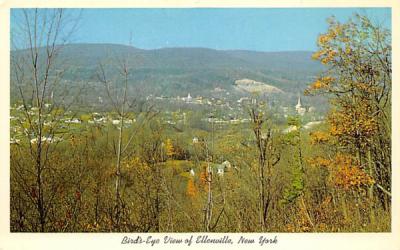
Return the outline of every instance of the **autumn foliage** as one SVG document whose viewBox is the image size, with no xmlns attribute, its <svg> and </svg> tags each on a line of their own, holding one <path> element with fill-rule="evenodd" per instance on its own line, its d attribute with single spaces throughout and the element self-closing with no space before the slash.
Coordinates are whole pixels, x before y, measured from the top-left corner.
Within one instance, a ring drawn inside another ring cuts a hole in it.
<svg viewBox="0 0 400 250">
<path fill-rule="evenodd" d="M 391 103 L 391 58 L 390 31 L 375 25 L 365 16 L 355 15 L 354 19 L 346 23 L 341 23 L 333 18 L 329 19 L 329 29 L 325 34 L 321 34 L 318 39 L 318 51 L 314 53 L 313 59 L 318 60 L 327 67 L 326 71 L 313 82 L 305 92 L 311 95 L 323 94 L 330 98 L 331 110 L 327 118 L 328 130 L 324 132 L 312 132 L 310 142 L 314 145 L 321 145 L 328 142 L 332 145 L 337 145 L 337 149 L 333 150 L 325 147 L 330 156 L 316 156 L 309 161 L 312 166 L 320 166 L 329 168 L 331 185 L 348 190 L 354 188 L 368 190 L 370 202 L 380 201 L 387 209 L 390 203 L 391 161 L 391 151 L 390 147 L 391 139 L 390 113 Z"/>
</svg>

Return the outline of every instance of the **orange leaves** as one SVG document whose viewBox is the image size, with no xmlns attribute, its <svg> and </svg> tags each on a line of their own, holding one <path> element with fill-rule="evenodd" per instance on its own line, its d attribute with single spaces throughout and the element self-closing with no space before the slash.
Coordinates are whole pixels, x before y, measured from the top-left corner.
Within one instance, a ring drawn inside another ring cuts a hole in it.
<svg viewBox="0 0 400 250">
<path fill-rule="evenodd" d="M 324 53 L 324 51 L 322 50 L 320 50 L 318 51 L 314 53 L 313 52 L 312 59 L 315 60 L 319 60 Z"/>
<path fill-rule="evenodd" d="M 332 174 L 331 179 L 335 186 L 340 187 L 345 189 L 356 188 L 361 188 L 359 187 L 364 186 L 373 185 L 374 181 L 371 176 L 367 174 L 354 162 L 350 156 L 341 154 L 338 154 L 335 159 L 334 163 L 335 168 Z"/>
<path fill-rule="evenodd" d="M 328 34 L 323 34 L 319 36 L 317 41 L 318 45 L 323 46 L 325 45 L 334 38 L 334 33 L 326 33 Z"/>
<path fill-rule="evenodd" d="M 321 90 L 324 90 L 328 92 L 332 89 L 332 86 L 336 79 L 330 76 L 325 76 L 317 78 L 312 84 L 311 83 L 308 87 L 304 92 L 305 96 L 306 95 L 314 94 Z"/>
<path fill-rule="evenodd" d="M 348 166 L 344 165 L 346 166 L 339 166 L 333 177 L 334 178 L 333 180 L 336 186 L 341 187 L 345 189 L 349 189 L 353 187 L 360 187 L 363 185 L 372 185 L 374 182 L 374 180 L 357 166 Z"/>
<path fill-rule="evenodd" d="M 360 82 L 358 83 L 354 83 L 355 86 L 357 90 L 361 93 L 369 95 L 373 95 L 376 92 L 380 92 L 382 91 L 382 87 L 378 86 L 371 86 L 371 84 Z M 378 70 L 375 74 L 379 74 Z"/>
<path fill-rule="evenodd" d="M 341 110 L 332 111 L 328 118 L 328 122 L 330 126 L 330 133 L 331 135 L 339 138 L 343 142 L 347 141 L 348 138 L 358 139 L 360 143 L 366 143 L 370 137 L 374 136 L 378 131 L 378 122 L 374 116 L 372 116 L 372 111 L 370 106 L 366 103 L 360 102 L 358 106 L 346 106 Z"/>
<path fill-rule="evenodd" d="M 312 59 L 316 60 L 320 60 L 322 64 L 327 64 L 334 60 L 336 55 L 338 54 L 338 52 L 334 50 L 330 49 L 322 49 L 316 52 L 312 55 Z"/>
<path fill-rule="evenodd" d="M 315 60 L 320 60 L 322 64 L 327 64 L 334 61 L 335 57 L 339 54 L 338 53 L 339 48 L 335 47 L 335 42 L 338 37 L 342 37 L 344 32 L 344 29 L 342 25 L 338 24 L 332 24 L 332 26 L 331 26 L 326 34 L 322 34 L 318 37 L 317 42 L 317 43 L 320 48 L 320 50 L 316 52 L 311 56 Z"/>
<path fill-rule="evenodd" d="M 187 196 L 188 196 L 192 198 L 194 198 L 197 194 L 197 190 L 194 184 L 193 178 L 190 178 L 187 184 L 187 188 L 186 192 Z"/>
<path fill-rule="evenodd" d="M 204 189 L 204 191 L 207 191 L 208 175 L 208 173 L 206 169 L 204 169 L 200 174 L 200 183 L 201 185 Z"/>
<path fill-rule="evenodd" d="M 321 59 L 321 63 L 325 65 L 326 64 L 327 64 L 331 62 L 336 58 L 334 57 L 338 54 L 337 53 L 335 50 L 327 50 L 324 57 Z"/>
<path fill-rule="evenodd" d="M 201 172 L 200 175 L 200 180 L 201 184 L 206 185 L 207 181 L 207 171 L 205 170 Z"/>
<path fill-rule="evenodd" d="M 324 86 L 323 85 L 322 83 L 319 79 L 315 81 L 310 87 L 310 88 L 314 90 L 320 89 Z"/>
<path fill-rule="evenodd" d="M 335 187 L 342 188 L 346 190 L 353 188 L 359 188 L 363 186 L 373 185 L 374 181 L 371 176 L 368 175 L 350 155 L 338 153 L 333 160 L 331 160 L 320 157 L 317 157 L 309 160 L 309 164 L 314 167 L 327 167 L 329 171 L 330 175 L 330 181 Z"/>
</svg>

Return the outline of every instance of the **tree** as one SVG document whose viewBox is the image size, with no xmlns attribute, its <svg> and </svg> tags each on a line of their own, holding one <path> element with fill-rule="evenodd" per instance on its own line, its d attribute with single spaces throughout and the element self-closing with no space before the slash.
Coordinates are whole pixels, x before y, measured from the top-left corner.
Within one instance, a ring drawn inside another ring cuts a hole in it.
<svg viewBox="0 0 400 250">
<path fill-rule="evenodd" d="M 291 169 L 292 179 L 290 185 L 284 192 L 284 203 L 290 203 L 299 200 L 300 210 L 307 220 L 308 224 L 314 228 L 314 224 L 311 218 L 304 199 L 305 186 L 304 182 L 305 176 L 303 153 L 301 139 L 301 131 L 302 129 L 300 117 L 296 116 L 297 117 L 288 117 L 288 125 L 296 128 L 287 134 L 285 140 L 285 144 L 287 144 L 287 150 L 293 154 L 293 158 L 289 160 Z"/>
<path fill-rule="evenodd" d="M 172 158 L 175 154 L 174 147 L 172 143 L 171 139 L 168 138 L 165 143 L 165 146 L 166 154 L 168 158 Z"/>
<path fill-rule="evenodd" d="M 338 154 L 346 153 L 353 156 L 353 161 L 355 165 L 373 179 L 375 184 L 370 186 L 369 191 L 370 200 L 373 201 L 375 185 L 380 202 L 387 208 L 388 201 L 387 195 L 390 196 L 391 176 L 391 76 L 391 42 L 390 31 L 372 23 L 366 16 L 356 15 L 346 23 L 341 23 L 333 18 L 328 20 L 329 26 L 327 33 L 318 36 L 318 50 L 312 57 L 328 67 L 325 71 L 305 92 L 309 94 L 324 94 L 330 97 L 332 108 L 327 120 L 330 127 L 330 134 L 339 146 L 337 150 Z M 355 173 L 358 171 L 351 171 L 347 173 Z"/>
<path fill-rule="evenodd" d="M 271 203 L 271 196 L 270 189 L 271 191 L 272 168 L 280 161 L 280 153 L 274 141 L 271 124 L 267 124 L 268 120 L 264 110 L 265 106 L 264 103 L 257 102 L 257 100 L 253 98 L 253 106 L 250 108 L 249 113 L 251 118 L 252 130 L 255 137 L 258 154 L 258 179 L 259 185 L 258 189 L 259 195 L 259 222 L 261 231 L 266 230 L 268 214 Z"/>
<path fill-rule="evenodd" d="M 73 104 L 73 100 L 67 98 L 70 93 L 59 84 L 63 81 L 63 75 L 67 69 L 58 59 L 59 54 L 68 41 L 77 24 L 77 19 L 70 13 L 64 9 L 21 9 L 13 12 L 16 25 L 12 30 L 11 77 L 11 87 L 17 89 L 19 99 L 22 103 L 22 115 L 16 124 L 24 134 L 23 142 L 14 149 L 27 153 L 30 157 L 24 161 L 11 155 L 11 171 L 12 182 L 16 182 L 25 192 L 24 196 L 28 196 L 28 201 L 33 203 L 37 212 L 37 221 L 31 223 L 33 231 L 47 231 L 46 226 L 49 214 L 53 206 L 53 201 L 63 183 L 52 182 L 57 172 L 56 166 L 50 160 L 55 148 L 65 134 L 60 134 L 60 128 L 65 111 Z M 78 97 L 78 92 L 73 94 Z"/>
<path fill-rule="evenodd" d="M 153 118 L 158 114 L 153 110 L 153 106 L 145 107 L 144 108 L 137 95 L 130 99 L 128 95 L 130 79 L 130 67 L 127 58 L 122 58 L 118 67 L 119 72 L 113 81 L 109 79 L 103 64 L 99 63 L 99 68 L 97 74 L 97 79 L 104 85 L 107 96 L 111 104 L 112 109 L 116 114 L 118 118 L 117 127 L 118 133 L 115 152 L 115 205 L 114 209 L 113 220 L 115 227 L 119 229 L 121 219 L 122 207 L 125 206 L 123 198 L 121 194 L 121 167 L 123 160 L 127 157 L 130 146 L 138 130 L 147 122 Z M 134 128 L 133 130 L 125 132 L 126 121 L 136 119 L 138 124 Z M 139 107 L 138 117 L 134 118 L 135 114 L 133 111 Z M 118 87 L 119 83 L 123 87 Z M 140 110 L 143 108 L 148 110 Z"/>
</svg>

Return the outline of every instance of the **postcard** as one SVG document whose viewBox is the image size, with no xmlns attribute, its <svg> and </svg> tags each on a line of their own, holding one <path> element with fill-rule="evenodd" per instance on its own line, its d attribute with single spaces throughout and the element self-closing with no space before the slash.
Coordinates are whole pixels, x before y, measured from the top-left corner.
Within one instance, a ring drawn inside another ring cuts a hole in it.
<svg viewBox="0 0 400 250">
<path fill-rule="evenodd" d="M 398 63 L 400 5 L 394 1 L 337 3 L 332 1 L 243 2 L 219 3 L 191 1 L 171 3 L 164 0 L 152 3 L 136 2 L 36 2 L 22 3 L 5 1 L 1 8 L 2 29 L 1 50 L 2 69 L 1 138 L 3 156 L 0 249 L 143 248 L 187 248 L 352 249 L 399 249 L 399 182 L 398 130 L 398 71 L 391 68 Z"/>
</svg>

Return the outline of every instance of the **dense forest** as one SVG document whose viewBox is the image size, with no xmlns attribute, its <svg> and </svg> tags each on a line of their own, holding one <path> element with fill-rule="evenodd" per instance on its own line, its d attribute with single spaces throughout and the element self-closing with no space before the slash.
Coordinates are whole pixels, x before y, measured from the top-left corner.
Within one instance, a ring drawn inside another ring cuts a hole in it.
<svg viewBox="0 0 400 250">
<path fill-rule="evenodd" d="M 69 73 L 66 65 L 57 61 L 74 28 L 73 21 L 64 9 L 30 9 L 20 11 L 18 43 L 27 43 L 23 53 L 11 53 L 11 91 L 16 97 L 11 104 L 10 133 L 10 231 L 15 232 L 386 232 L 391 230 L 391 32 L 373 23 L 365 16 L 357 15 L 343 24 L 333 18 L 328 19 L 329 29 L 317 38 L 318 49 L 312 56 L 321 70 L 303 91 L 310 98 L 324 96 L 329 102 L 329 110 L 322 121 L 310 129 L 306 125 L 309 119 L 297 111 L 286 117 L 284 123 L 276 121 L 276 110 L 271 109 L 268 97 L 255 93 L 240 105 L 244 118 L 224 123 L 218 119 L 232 112 L 224 108 L 194 109 L 181 105 L 176 111 L 166 110 L 165 106 L 130 91 L 135 58 L 123 55 L 112 68 L 105 62 L 93 62 L 94 75 L 89 78 L 103 88 L 105 109 L 98 113 L 75 105 L 81 91 L 62 84 Z"/>
</svg>

